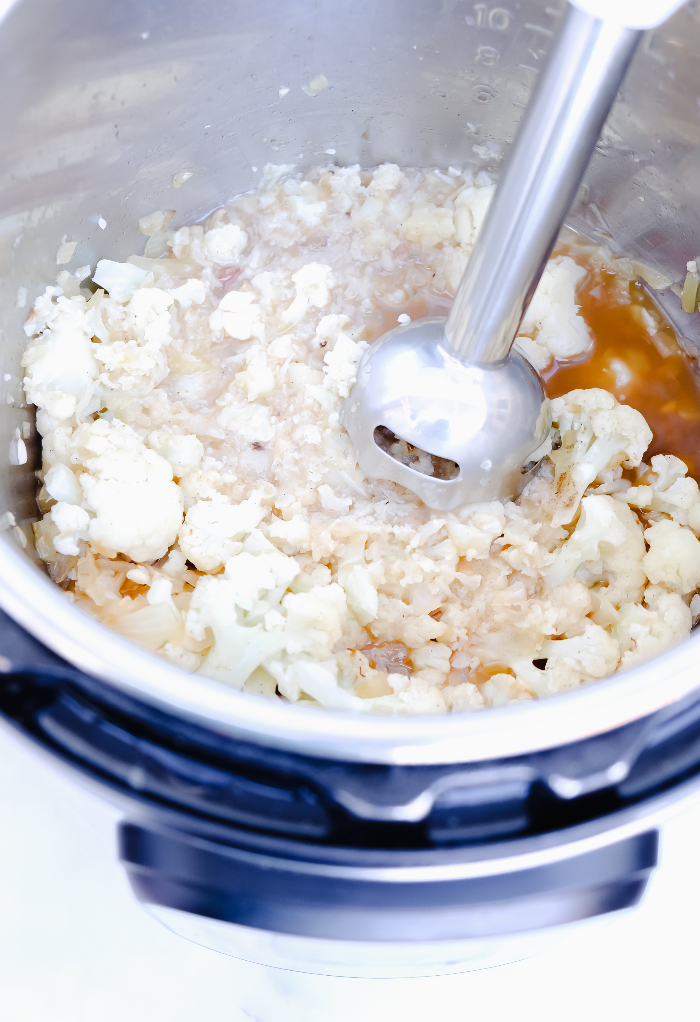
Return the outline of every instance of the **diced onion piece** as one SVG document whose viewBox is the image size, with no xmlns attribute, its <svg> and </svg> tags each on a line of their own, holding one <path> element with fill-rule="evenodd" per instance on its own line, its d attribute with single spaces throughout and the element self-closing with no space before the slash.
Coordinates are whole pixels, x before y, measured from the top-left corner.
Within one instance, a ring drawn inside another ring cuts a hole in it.
<svg viewBox="0 0 700 1022">
<path fill-rule="evenodd" d="M 138 219 L 138 224 L 140 232 L 147 236 L 152 236 L 155 232 L 164 230 L 170 222 L 175 214 L 175 210 L 168 210 L 166 211 L 159 210 Z"/>
<path fill-rule="evenodd" d="M 77 246 L 77 242 L 71 242 L 65 241 L 59 246 L 56 257 L 56 261 L 57 265 L 63 265 L 69 262 L 73 256 L 75 250 Z"/>
<path fill-rule="evenodd" d="M 682 310 L 687 313 L 692 313 L 696 311 L 698 307 L 698 291 L 700 287 L 700 276 L 696 273 L 689 271 L 686 275 L 681 297 Z"/>
<path fill-rule="evenodd" d="M 649 284 L 653 289 L 658 290 L 668 287 L 674 282 L 674 277 L 655 268 L 643 262 L 635 260 L 631 263 L 635 274 Z"/>
<path fill-rule="evenodd" d="M 183 635 L 183 624 L 181 616 L 175 614 L 168 603 L 159 603 L 144 607 L 127 615 L 116 622 L 113 626 L 113 630 L 148 650 L 154 651 L 162 646 L 166 642 L 179 643 Z"/>
<path fill-rule="evenodd" d="M 174 175 L 172 179 L 172 184 L 174 188 L 179 188 L 188 180 L 193 176 L 193 172 L 189 170 L 184 170 L 186 171 L 179 172 Z"/>
</svg>

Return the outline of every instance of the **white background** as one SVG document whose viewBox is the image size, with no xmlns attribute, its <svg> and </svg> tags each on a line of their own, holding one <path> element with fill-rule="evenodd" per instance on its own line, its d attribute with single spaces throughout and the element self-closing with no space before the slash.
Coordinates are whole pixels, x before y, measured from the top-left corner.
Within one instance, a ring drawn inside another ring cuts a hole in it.
<svg viewBox="0 0 700 1022">
<path fill-rule="evenodd" d="M 4 1022 L 303 1022 L 469 1022 L 531 1022 L 618 1022 L 656 1020 L 679 1022 L 699 1019 L 700 895 L 700 808 L 687 811 L 664 826 L 661 870 L 656 872 L 642 906 L 604 929 L 584 934 L 537 958 L 516 964 L 459 976 L 406 980 L 362 980 L 304 976 L 240 962 L 184 941 L 155 923 L 136 903 L 115 855 L 115 812 L 5 728 L 0 728 L 0 1019 Z"/>
</svg>

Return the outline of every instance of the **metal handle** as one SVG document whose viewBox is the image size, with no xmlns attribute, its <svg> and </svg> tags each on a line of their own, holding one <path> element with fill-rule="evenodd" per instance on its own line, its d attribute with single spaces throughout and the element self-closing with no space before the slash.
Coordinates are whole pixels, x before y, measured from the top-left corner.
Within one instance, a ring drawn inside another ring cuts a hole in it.
<svg viewBox="0 0 700 1022">
<path fill-rule="evenodd" d="M 608 21 L 615 21 L 628 27 L 638 29 L 648 29 L 656 27 L 664 22 L 679 8 L 688 0 L 570 0 L 577 8 L 594 17 Z"/>
<path fill-rule="evenodd" d="M 445 328 L 448 342 L 465 361 L 484 365 L 500 362 L 507 356 L 578 188 L 609 111 L 641 36 L 641 31 L 602 21 L 570 6 L 559 37 L 511 147 L 491 206 L 476 242 Z"/>
</svg>

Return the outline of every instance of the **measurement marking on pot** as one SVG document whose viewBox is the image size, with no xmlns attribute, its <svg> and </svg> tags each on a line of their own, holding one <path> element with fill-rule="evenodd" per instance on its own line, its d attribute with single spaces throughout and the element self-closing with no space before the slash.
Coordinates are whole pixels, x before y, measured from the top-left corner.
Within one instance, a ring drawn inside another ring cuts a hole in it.
<svg viewBox="0 0 700 1022">
<path fill-rule="evenodd" d="M 526 23 L 525 28 L 532 33 L 544 35 L 548 38 L 552 38 L 555 33 L 551 30 L 546 28 L 535 23 Z"/>
<path fill-rule="evenodd" d="M 500 53 L 496 48 L 489 46 L 479 46 L 477 51 L 476 60 L 477 62 L 481 62 L 485 66 L 492 66 L 497 63 L 500 58 Z"/>
<path fill-rule="evenodd" d="M 491 87 L 484 85 L 477 85 L 472 90 L 472 95 L 475 100 L 482 103 L 489 103 L 496 97 L 496 93 Z"/>
<path fill-rule="evenodd" d="M 512 15 L 506 9 L 498 7 L 493 8 L 489 11 L 486 4 L 475 4 L 473 8 L 476 14 L 476 21 L 477 27 L 488 27 L 497 31 L 507 31 L 510 25 Z"/>
<path fill-rule="evenodd" d="M 544 42 L 552 39 L 554 34 L 551 30 L 538 25 L 528 23 L 525 27 L 530 34 L 528 39 L 526 39 L 526 54 L 533 60 L 539 62 L 546 58 L 548 50 Z"/>
</svg>

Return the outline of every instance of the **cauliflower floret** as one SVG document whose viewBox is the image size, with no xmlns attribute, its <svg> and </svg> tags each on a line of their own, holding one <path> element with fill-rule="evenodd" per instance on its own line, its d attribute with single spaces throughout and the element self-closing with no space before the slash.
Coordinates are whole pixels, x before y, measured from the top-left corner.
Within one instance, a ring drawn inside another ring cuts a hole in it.
<svg viewBox="0 0 700 1022">
<path fill-rule="evenodd" d="M 546 370 L 553 358 L 569 359 L 589 350 L 591 343 L 590 333 L 582 317 L 578 315 L 579 307 L 576 303 L 576 287 L 587 272 L 567 256 L 561 256 L 548 262 L 520 328 L 516 343 L 539 370 Z"/>
<path fill-rule="evenodd" d="M 190 278 L 184 282 L 181 286 L 169 290 L 167 293 L 171 298 L 177 301 L 181 308 L 189 308 L 193 305 L 199 305 L 203 304 L 209 293 L 209 287 L 205 282 L 197 278 Z"/>
<path fill-rule="evenodd" d="M 253 671 L 269 658 L 283 650 L 289 639 L 285 619 L 279 609 L 280 598 L 299 571 L 298 563 L 278 551 L 256 529 L 243 544 L 244 550 L 227 560 L 223 575 L 209 576 L 200 579 L 192 596 L 186 619 L 186 633 L 196 640 L 204 640 L 207 629 L 211 629 L 215 641 L 201 668 L 201 673 L 240 689 Z"/>
<path fill-rule="evenodd" d="M 621 667 L 628 667 L 658 654 L 664 650 L 688 637 L 692 623 L 691 611 L 678 593 L 670 593 L 659 585 L 650 585 L 643 598 L 648 610 L 637 603 L 624 604 L 620 609 L 619 617 L 614 630 L 622 652 Z"/>
<path fill-rule="evenodd" d="M 638 601 L 641 597 L 646 580 L 643 559 L 645 551 L 642 525 L 629 507 L 617 505 L 617 516 L 626 528 L 625 540 L 619 545 L 612 548 L 601 547 L 602 556 L 600 568 L 602 577 L 607 583 L 604 589 L 598 589 L 599 593 L 604 592 L 608 600 L 615 606 L 627 601 Z M 590 571 L 594 565 L 588 565 Z"/>
<path fill-rule="evenodd" d="M 416 242 L 429 247 L 433 247 L 456 234 L 453 216 L 450 210 L 438 207 L 430 202 L 420 202 L 415 204 L 410 215 L 401 226 L 406 239 L 410 242 Z"/>
<path fill-rule="evenodd" d="M 174 546 L 170 551 L 166 560 L 160 567 L 161 571 L 168 576 L 175 578 L 179 576 L 183 576 L 187 569 L 185 556 L 179 548 Z"/>
<path fill-rule="evenodd" d="M 556 588 L 551 594 L 551 601 L 555 619 L 551 622 L 552 634 L 564 634 L 575 631 L 579 627 L 581 621 L 593 610 L 593 603 L 589 589 L 576 579 L 570 578 Z"/>
<path fill-rule="evenodd" d="M 182 521 L 183 499 L 179 486 L 172 481 L 172 468 L 166 460 L 145 447 L 135 431 L 117 419 L 110 422 L 99 419 L 78 428 L 73 437 L 74 461 L 82 461 L 88 471 L 80 475 L 85 507 L 95 513 L 89 524 L 89 539 L 94 548 L 110 557 L 121 553 L 136 561 L 150 562 L 163 556 L 176 537 Z"/>
<path fill-rule="evenodd" d="M 35 337 L 44 331 L 49 323 L 55 318 L 59 307 L 56 298 L 63 296 L 63 289 L 59 286 L 47 286 L 43 294 L 37 297 L 24 324 L 24 332 L 28 338 Z"/>
<path fill-rule="evenodd" d="M 288 521 L 273 518 L 268 530 L 269 538 L 280 540 L 283 545 L 283 552 L 287 554 L 296 554 L 310 550 L 311 544 L 311 531 L 309 523 L 305 520 L 301 514 L 296 514 Z"/>
<path fill-rule="evenodd" d="M 169 462 L 176 477 L 181 477 L 187 473 L 197 469 L 201 466 L 204 450 L 203 445 L 196 435 L 171 433 L 164 428 L 152 432 L 148 437 L 148 446 Z"/>
<path fill-rule="evenodd" d="M 296 295 L 289 307 L 280 316 L 280 320 L 283 326 L 290 327 L 300 321 L 312 305 L 319 309 L 324 307 L 329 301 L 331 288 L 335 287 L 336 281 L 329 266 L 314 262 L 305 265 L 291 277 L 296 286 Z"/>
<path fill-rule="evenodd" d="M 235 385 L 245 390 L 249 401 L 254 401 L 261 397 L 267 397 L 274 391 L 276 384 L 275 376 L 271 368 L 267 365 L 264 351 L 254 347 L 246 353 L 246 369 L 234 377 Z"/>
<path fill-rule="evenodd" d="M 381 675 L 381 671 L 371 673 L 384 678 L 383 686 L 393 690 L 392 694 L 359 698 L 351 708 L 364 712 L 395 713 L 402 715 L 414 715 L 446 713 L 452 702 L 456 689 L 442 688 L 436 683 L 425 676 L 428 672 L 422 671 L 414 674 L 409 678 L 403 675 Z"/>
<path fill-rule="evenodd" d="M 345 594 L 341 586 L 336 583 L 331 583 L 326 586 L 315 586 L 308 592 L 286 594 L 282 601 L 282 607 L 285 612 L 289 637 L 286 647 L 288 653 L 293 654 L 305 653 L 319 660 L 325 660 L 330 656 L 334 645 L 341 639 L 344 621 L 347 615 L 347 606 Z"/>
<path fill-rule="evenodd" d="M 445 529 L 450 539 L 455 545 L 457 553 L 468 561 L 487 557 L 494 541 L 503 535 L 505 527 L 505 513 L 502 503 L 496 501 L 469 505 L 462 510 L 461 517 L 467 521 L 460 521 L 449 517 L 445 524 Z"/>
<path fill-rule="evenodd" d="M 124 326 L 129 335 L 141 341 L 157 343 L 159 347 L 171 343 L 172 339 L 170 332 L 171 317 L 169 311 L 175 298 L 160 288 L 151 287 L 137 289 L 130 299 L 125 311 Z"/>
<path fill-rule="evenodd" d="M 554 492 L 552 499 L 554 525 L 568 524 L 575 516 L 581 497 L 590 484 L 605 470 L 621 465 L 625 468 L 637 467 L 652 438 L 652 433 L 640 412 L 628 406 L 620 405 L 610 393 L 599 389 L 573 391 L 551 402 L 552 419 L 561 436 L 561 446 L 549 455 L 555 467 Z"/>
<path fill-rule="evenodd" d="M 134 396 L 143 396 L 151 392 L 168 374 L 169 368 L 164 348 L 172 344 L 170 308 L 175 300 L 167 292 L 155 287 L 143 287 L 134 291 L 125 307 L 116 304 L 112 299 L 101 296 L 91 311 L 92 332 L 103 342 L 93 346 L 94 357 L 106 368 L 100 376 L 100 383 L 105 390 L 122 390 Z"/>
<path fill-rule="evenodd" d="M 213 228 L 204 234 L 204 249 L 207 256 L 213 263 L 221 265 L 231 265 L 237 263 L 246 247 L 248 242 L 248 237 L 245 231 L 236 225 L 226 224 L 220 227 Z"/>
<path fill-rule="evenodd" d="M 468 682 L 464 682 L 456 686 L 447 686 L 443 694 L 451 709 L 455 712 L 475 711 L 483 709 L 486 704 L 485 700 L 478 687 Z"/>
<path fill-rule="evenodd" d="M 241 540 L 258 526 L 264 515 L 259 496 L 254 496 L 235 505 L 230 504 L 224 496 L 208 500 L 200 500 L 189 509 L 179 533 L 179 544 L 184 556 L 192 562 L 199 571 L 215 572 L 231 557 L 242 549 Z"/>
<path fill-rule="evenodd" d="M 684 461 L 671 455 L 654 455 L 651 460 L 651 465 L 653 473 L 651 484 L 654 489 L 665 491 L 674 485 L 676 481 L 687 475 L 687 466 Z"/>
<path fill-rule="evenodd" d="M 435 676 L 441 676 L 439 683 L 446 678 L 450 671 L 450 661 L 452 654 L 451 648 L 447 644 L 436 642 L 430 642 L 420 648 L 411 650 L 411 662 L 415 672 L 419 672 L 424 675 L 425 670 L 435 672 Z"/>
<path fill-rule="evenodd" d="M 296 702 L 303 692 L 317 701 L 320 705 L 329 710 L 349 710 L 362 711 L 366 701 L 351 694 L 339 686 L 337 678 L 338 666 L 336 660 L 329 660 L 321 664 L 305 659 L 298 659 L 287 665 L 280 661 L 274 660 L 269 661 L 267 668 L 277 682 L 281 694 L 290 701 Z"/>
<path fill-rule="evenodd" d="M 256 303 L 254 293 L 246 291 L 229 291 L 221 300 L 218 306 L 210 316 L 209 321 L 210 328 L 216 333 L 224 331 L 232 338 L 243 341 L 248 340 L 254 335 L 258 337 L 262 336 L 261 313 L 260 306 Z"/>
<path fill-rule="evenodd" d="M 98 364 L 94 356 L 92 318 L 87 311 L 85 299 L 81 296 L 69 299 L 60 295 L 53 301 L 57 289 L 49 288 L 35 304 L 33 312 L 24 328 L 28 334 L 40 334 L 28 343 L 22 361 L 25 371 L 24 385 L 28 402 L 35 404 L 40 409 L 45 409 L 52 418 L 59 421 L 70 419 L 89 399 L 99 372 Z"/>
<path fill-rule="evenodd" d="M 327 203 L 323 201 L 312 203 L 305 202 L 302 196 L 296 195 L 290 195 L 287 200 L 293 218 L 309 226 L 318 226 L 320 223 L 327 209 Z"/>
<path fill-rule="evenodd" d="M 360 563 L 342 568 L 340 574 L 340 583 L 344 589 L 348 604 L 354 613 L 361 625 L 366 626 L 378 617 L 378 591 L 367 568 Z"/>
<path fill-rule="evenodd" d="M 495 190 L 494 184 L 480 187 L 468 186 L 463 189 L 455 199 L 455 231 L 456 239 L 460 245 L 468 248 L 472 247 L 484 220 Z"/>
<path fill-rule="evenodd" d="M 352 212 L 352 224 L 354 228 L 361 227 L 374 226 L 384 210 L 384 202 L 380 199 L 374 196 L 368 196 L 364 201 L 359 208 L 355 208 Z"/>
<path fill-rule="evenodd" d="M 395 190 L 401 184 L 404 179 L 404 174 L 396 164 L 385 163 L 379 166 L 374 172 L 371 183 L 367 187 L 368 194 L 373 195 L 378 195 L 384 197 L 389 193 Z"/>
<path fill-rule="evenodd" d="M 125 391 L 143 396 L 151 391 L 164 379 L 168 372 L 166 356 L 161 351 L 159 342 L 152 341 L 141 345 L 134 339 L 127 341 L 115 341 L 110 344 L 93 345 L 95 358 L 104 366 L 105 372 L 101 374 L 100 381 L 106 388 Z"/>
<path fill-rule="evenodd" d="M 72 503 L 58 502 L 51 509 L 50 516 L 59 533 L 53 537 L 53 543 L 57 552 L 67 555 L 79 555 L 80 549 L 78 541 L 87 539 L 90 520 L 88 513 L 80 507 Z"/>
<path fill-rule="evenodd" d="M 489 678 L 481 687 L 480 693 L 486 705 L 493 707 L 504 706 L 515 700 L 519 700 L 522 692 L 522 684 L 518 679 L 507 673 L 497 673 Z M 528 693 L 524 698 L 532 698 Z"/>
<path fill-rule="evenodd" d="M 55 501 L 78 505 L 82 502 L 83 496 L 81 487 L 75 474 L 69 467 L 61 463 L 56 463 L 49 468 L 44 477 L 44 484 L 49 494 Z"/>
<path fill-rule="evenodd" d="M 202 667 L 202 673 L 240 689 L 254 669 L 264 663 L 266 670 L 285 684 L 285 672 L 296 660 L 310 658 L 322 664 L 331 657 L 333 647 L 340 639 L 347 610 L 344 592 L 337 583 L 313 588 L 307 593 L 289 593 L 280 601 L 280 597 L 299 572 L 299 566 L 293 559 L 282 554 L 258 533 L 249 547 L 227 561 L 223 576 L 207 577 L 199 582 L 193 595 L 187 617 L 187 632 L 196 639 L 203 638 L 207 626 L 213 630 L 215 642 Z M 286 697 L 293 698 L 294 693 L 291 687 Z"/>
<path fill-rule="evenodd" d="M 544 578 L 549 585 L 557 586 L 572 576 L 582 566 L 586 568 L 589 577 L 605 577 L 608 581 L 606 597 L 613 605 L 640 598 L 646 578 L 642 565 L 645 549 L 642 528 L 634 513 L 625 505 L 606 495 L 592 495 L 582 499 L 580 517 L 574 532 L 558 551 Z"/>
<path fill-rule="evenodd" d="M 202 658 L 199 654 L 191 652 L 182 647 L 167 641 L 159 651 L 162 656 L 170 662 L 188 673 L 194 673 L 201 666 Z"/>
<path fill-rule="evenodd" d="M 217 417 L 217 425 L 236 434 L 244 441 L 264 444 L 272 440 L 275 435 L 275 428 L 271 420 L 270 409 L 265 405 L 251 401 L 242 406 L 229 399 L 230 395 L 225 395 L 220 401 L 223 406 Z"/>
<path fill-rule="evenodd" d="M 475 686 L 460 685 L 461 689 L 471 688 L 477 695 L 471 695 L 471 705 L 467 706 L 466 692 L 458 693 L 456 689 L 441 689 L 417 674 L 413 675 L 410 679 L 402 675 L 384 675 L 380 672 L 369 670 L 370 675 L 383 679 L 382 687 L 393 689 L 393 694 L 371 697 L 359 697 L 351 694 L 337 681 L 338 665 L 337 660 L 329 660 L 320 665 L 304 659 L 296 659 L 287 667 L 275 660 L 268 661 L 268 669 L 277 678 L 280 692 L 291 701 L 296 701 L 303 691 L 327 709 L 352 710 L 359 712 L 388 712 L 410 715 L 447 712 L 448 705 L 465 704 L 454 708 L 473 709 L 483 707 L 484 702 Z"/>
<path fill-rule="evenodd" d="M 214 642 L 200 668 L 200 673 L 238 689 L 242 688 L 250 674 L 266 660 L 284 648 L 285 640 L 284 629 L 277 627 L 267 628 L 261 621 L 251 625 L 244 624 L 244 616 L 237 604 L 238 591 L 227 578 L 207 576 L 199 580 L 192 597 L 186 620 L 186 631 L 192 638 L 203 640 L 208 628 L 213 634 Z"/>
<path fill-rule="evenodd" d="M 249 612 L 255 608 L 256 615 L 264 615 L 278 605 L 280 597 L 299 572 L 299 567 L 293 558 L 287 557 L 268 544 L 269 549 L 255 550 L 244 550 L 227 560 L 224 572 L 225 579 L 229 581 L 230 597 L 240 609 Z M 266 593 L 266 608 L 257 605 L 263 599 Z"/>
<path fill-rule="evenodd" d="M 448 708 L 443 690 L 418 675 L 414 675 L 405 687 L 400 689 L 391 696 L 379 697 L 375 699 L 361 701 L 371 706 L 366 706 L 366 710 L 372 710 L 378 707 L 387 707 L 397 713 L 407 715 L 440 714 L 446 713 Z"/>
<path fill-rule="evenodd" d="M 682 460 L 670 455 L 654 455 L 651 460 L 651 472 L 647 474 L 644 484 L 633 487 L 617 495 L 619 499 L 644 509 L 669 514 L 679 525 L 690 525 L 696 531 L 700 531 L 700 490 L 696 481 L 687 476 L 687 466 Z"/>
<path fill-rule="evenodd" d="M 322 319 L 317 330 L 317 335 L 334 341 L 333 347 L 328 349 L 324 357 L 324 366 L 323 371 L 326 377 L 326 385 L 342 399 L 347 397 L 356 379 L 358 366 L 363 354 L 370 346 L 365 342 L 355 342 L 344 332 L 334 329 L 335 324 L 328 326 L 325 321 L 339 318 L 329 316 Z"/>
<path fill-rule="evenodd" d="M 582 682 L 605 677 L 617 668 L 620 658 L 620 647 L 618 641 L 597 624 L 586 618 L 583 634 L 567 638 L 545 640 L 536 656 L 547 660 L 545 670 L 539 670 L 532 662 L 520 661 L 511 664 L 516 673 L 533 692 L 541 698 L 579 686 Z"/>
<path fill-rule="evenodd" d="M 645 531 L 644 537 L 650 549 L 644 557 L 642 563 L 649 581 L 655 584 L 660 583 L 670 590 L 682 594 L 690 593 L 700 587 L 700 543 L 691 530 L 680 525 L 676 522 L 667 519 L 652 523 Z"/>
<path fill-rule="evenodd" d="M 106 290 L 114 301 L 121 303 L 125 303 L 129 301 L 137 290 L 141 288 L 146 280 L 149 272 L 130 263 L 124 263 L 103 259 L 98 262 L 93 277 L 93 281 L 97 286 Z"/>
</svg>

